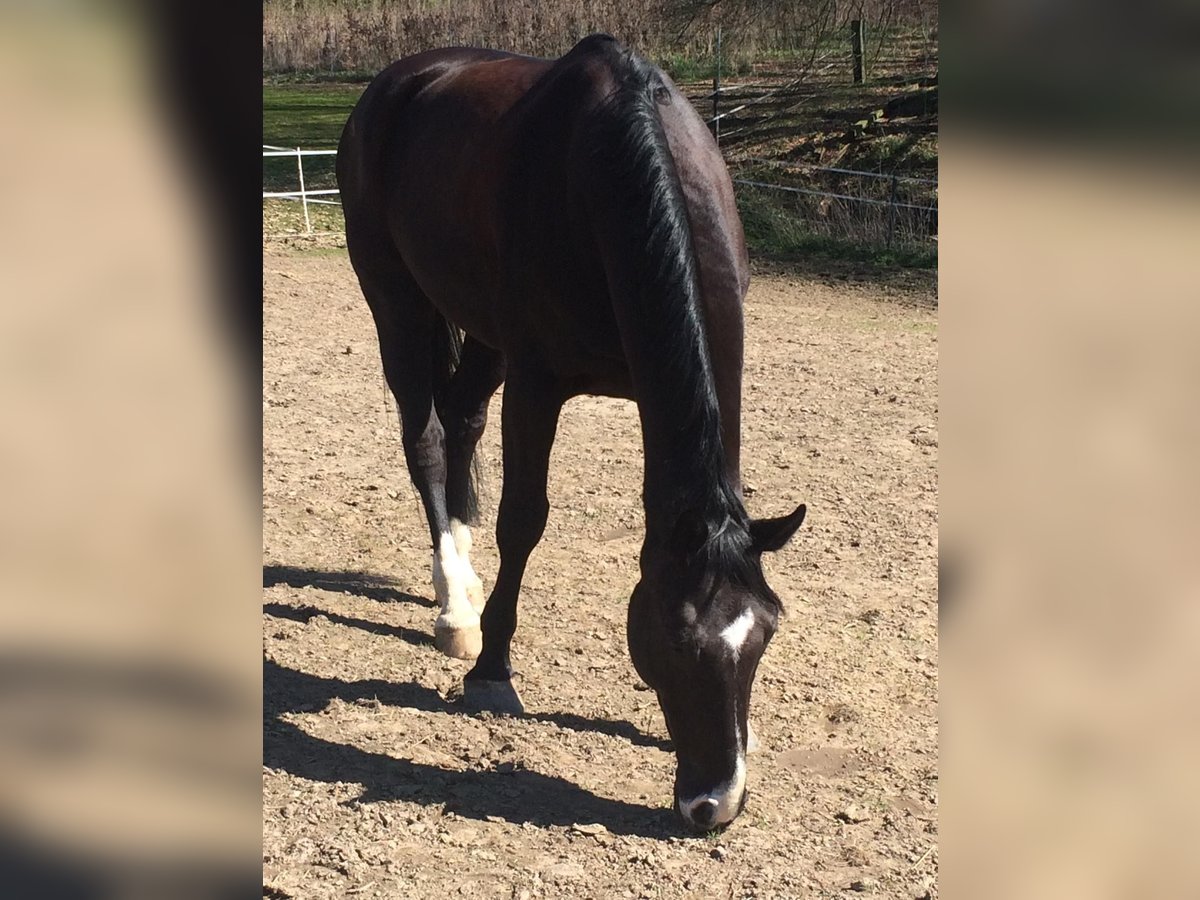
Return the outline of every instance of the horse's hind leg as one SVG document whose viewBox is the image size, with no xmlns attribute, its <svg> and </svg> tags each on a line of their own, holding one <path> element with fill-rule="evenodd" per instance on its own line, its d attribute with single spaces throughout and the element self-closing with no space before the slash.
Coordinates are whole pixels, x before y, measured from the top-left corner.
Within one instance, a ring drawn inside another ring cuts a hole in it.
<svg viewBox="0 0 1200 900">
<path fill-rule="evenodd" d="M 441 609 L 434 626 L 435 645 L 442 653 L 455 658 L 472 659 L 478 656 L 482 642 L 479 616 L 468 597 L 468 569 L 460 561 L 447 508 L 447 472 L 446 433 L 435 406 L 435 393 L 450 375 L 447 326 L 401 263 L 357 267 L 359 280 L 375 319 L 385 376 L 400 409 L 404 450 L 410 476 L 422 499 L 432 539 L 434 588 Z"/>
<path fill-rule="evenodd" d="M 477 524 L 478 513 L 472 467 L 475 450 L 486 425 L 489 401 L 504 378 L 504 359 L 502 354 L 468 336 L 464 341 L 460 361 L 448 387 L 444 401 L 437 405 L 446 435 L 446 505 L 452 534 L 465 581 L 467 595 L 475 610 L 481 613 L 486 599 L 481 582 L 470 564 L 472 538 L 470 526 Z"/>
</svg>

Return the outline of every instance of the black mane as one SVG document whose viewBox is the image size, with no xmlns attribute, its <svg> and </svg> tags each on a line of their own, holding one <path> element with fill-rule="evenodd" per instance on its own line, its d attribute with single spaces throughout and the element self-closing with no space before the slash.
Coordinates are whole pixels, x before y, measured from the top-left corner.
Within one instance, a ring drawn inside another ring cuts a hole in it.
<svg viewBox="0 0 1200 900">
<path fill-rule="evenodd" d="M 702 515 L 707 537 L 700 552 L 709 562 L 733 578 L 760 580 L 744 570 L 750 545 L 747 513 L 727 476 L 718 405 L 687 205 L 658 110 L 673 99 L 657 69 L 617 43 L 598 44 L 604 48 L 618 86 L 591 120 L 590 140 L 606 206 L 620 215 L 621 256 L 637 268 L 628 274 L 626 315 L 633 320 L 624 332 L 640 404 L 653 403 L 677 438 L 672 444 L 679 450 L 668 466 L 674 472 L 672 502 L 675 514 L 694 510 Z M 651 360 L 645 375 L 639 382 L 638 362 Z"/>
</svg>

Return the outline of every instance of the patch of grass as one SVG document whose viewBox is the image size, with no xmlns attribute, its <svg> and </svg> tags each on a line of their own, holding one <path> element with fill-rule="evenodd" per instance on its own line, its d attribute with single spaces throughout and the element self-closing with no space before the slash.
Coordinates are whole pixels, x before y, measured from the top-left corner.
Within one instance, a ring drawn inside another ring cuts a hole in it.
<svg viewBox="0 0 1200 900">
<path fill-rule="evenodd" d="M 657 58 L 655 62 L 677 83 L 699 82 L 704 81 L 711 82 L 716 71 L 716 57 L 709 55 L 699 56 L 677 53 L 670 53 Z M 751 60 L 747 57 L 736 55 L 722 59 L 721 68 L 722 77 L 744 76 L 752 72 Z"/>
<path fill-rule="evenodd" d="M 365 84 L 263 84 L 263 144 L 289 148 L 316 149 L 336 149 L 347 118 L 365 88 Z M 263 158 L 263 178 L 265 191 L 298 190 L 298 174 L 295 157 Z M 335 187 L 334 157 L 305 157 L 303 162 L 306 187 L 314 189 Z"/>
<path fill-rule="evenodd" d="M 264 84 L 283 86 L 288 85 L 340 84 L 366 86 L 379 72 L 367 70 L 290 70 L 292 71 L 263 73 Z"/>
<path fill-rule="evenodd" d="M 832 261 L 858 263 L 880 268 L 935 268 L 937 264 L 936 245 L 898 240 L 890 246 L 817 231 L 804 220 L 755 192 L 739 192 L 738 203 L 748 246 L 753 254 L 782 261 L 818 258 Z"/>
<path fill-rule="evenodd" d="M 263 200 L 263 234 L 272 237 L 289 236 L 304 236 L 305 226 L 303 207 L 299 202 L 279 199 Z M 313 232 L 339 234 L 344 233 L 345 225 L 340 206 L 325 204 L 309 204 L 309 223 Z"/>
<path fill-rule="evenodd" d="M 918 175 L 926 177 L 936 176 L 938 160 L 938 142 L 936 134 L 915 135 L 896 134 L 879 136 L 860 141 L 844 161 L 860 169 Z"/>
<path fill-rule="evenodd" d="M 365 88 L 364 84 L 275 84 L 263 85 L 263 143 L 287 147 L 302 147 L 306 149 L 335 148 L 349 114 Z"/>
</svg>

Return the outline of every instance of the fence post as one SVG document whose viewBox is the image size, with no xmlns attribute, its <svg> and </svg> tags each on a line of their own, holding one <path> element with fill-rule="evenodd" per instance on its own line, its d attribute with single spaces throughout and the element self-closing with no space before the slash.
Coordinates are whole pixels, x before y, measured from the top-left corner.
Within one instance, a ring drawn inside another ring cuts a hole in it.
<svg viewBox="0 0 1200 900">
<path fill-rule="evenodd" d="M 713 88 L 713 133 L 718 145 L 720 140 L 720 128 L 719 109 L 722 44 L 722 30 L 719 24 L 717 30 L 716 55 L 716 66 L 714 71 Z"/>
<path fill-rule="evenodd" d="M 297 147 L 296 150 L 300 191 L 303 209 L 306 231 L 306 235 L 312 235 L 312 230 L 309 213 L 308 204 L 303 172 L 301 148 Z"/>
<path fill-rule="evenodd" d="M 898 179 L 894 174 L 891 180 L 891 185 L 889 201 L 888 222 L 887 249 L 890 250 L 892 245 L 895 228 Z"/>
<path fill-rule="evenodd" d="M 853 63 L 853 84 L 862 84 L 864 78 L 863 65 L 864 28 L 862 19 L 855 19 L 850 22 L 851 32 L 851 44 Z"/>
</svg>

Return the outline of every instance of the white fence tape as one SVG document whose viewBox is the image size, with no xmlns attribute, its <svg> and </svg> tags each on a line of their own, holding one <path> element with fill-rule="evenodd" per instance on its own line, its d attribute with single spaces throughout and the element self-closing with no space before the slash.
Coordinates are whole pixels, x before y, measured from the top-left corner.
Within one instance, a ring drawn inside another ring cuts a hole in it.
<svg viewBox="0 0 1200 900">
<path fill-rule="evenodd" d="M 286 149 L 263 144 L 263 158 L 296 157 L 299 191 L 263 191 L 263 199 L 299 200 L 303 206 L 306 236 L 314 236 L 309 213 L 309 204 L 341 205 L 339 200 L 321 198 L 331 197 L 341 194 L 337 188 L 309 190 L 305 187 L 303 167 L 303 156 L 336 156 L 337 150 L 320 150 Z M 895 199 L 883 200 L 805 188 L 786 186 L 739 178 L 733 178 L 735 183 L 749 186 L 861 203 L 919 210 L 925 212 L 933 212 L 937 210 L 936 198 L 926 205 L 899 202 Z M 793 165 L 766 160 L 751 159 L 747 162 L 777 164 L 792 168 L 834 172 L 849 175 L 924 183 L 936 186 L 937 181 L 909 176 L 896 176 L 879 173 L 819 166 Z"/>
<path fill-rule="evenodd" d="M 263 144 L 263 158 L 296 157 L 299 186 L 299 191 L 263 191 L 263 199 L 298 200 L 302 203 L 305 226 L 305 234 L 311 236 L 315 234 L 312 227 L 309 211 L 309 204 L 341 205 L 339 200 L 319 198 L 339 195 L 339 189 L 306 190 L 303 167 L 303 158 L 317 156 L 336 156 L 337 150 L 306 150 L 299 148 L 290 149 Z"/>
</svg>

